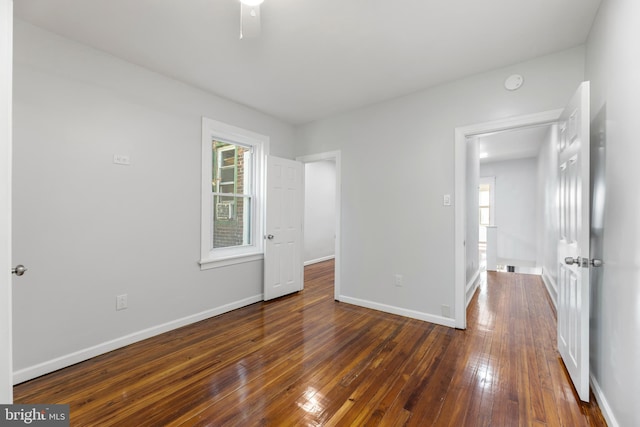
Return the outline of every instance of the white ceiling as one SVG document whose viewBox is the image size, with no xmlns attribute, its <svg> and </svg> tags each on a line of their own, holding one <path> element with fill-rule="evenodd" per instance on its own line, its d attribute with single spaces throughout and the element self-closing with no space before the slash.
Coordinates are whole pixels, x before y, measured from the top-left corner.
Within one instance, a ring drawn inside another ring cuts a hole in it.
<svg viewBox="0 0 640 427">
<path fill-rule="evenodd" d="M 533 157 L 537 156 L 543 141 L 550 129 L 551 124 L 510 130 L 486 135 L 478 136 L 479 153 L 487 156 L 480 159 L 481 163 L 493 161 L 497 161 L 510 160 Z"/>
<path fill-rule="evenodd" d="M 112 54 L 134 63 L 267 113 L 293 124 L 303 123 L 470 75 L 575 46 L 585 42 L 600 0 L 266 0 L 261 7 L 262 33 L 258 39 L 239 40 L 239 0 L 16 0 L 14 4 L 16 16 L 51 31 Z"/>
</svg>

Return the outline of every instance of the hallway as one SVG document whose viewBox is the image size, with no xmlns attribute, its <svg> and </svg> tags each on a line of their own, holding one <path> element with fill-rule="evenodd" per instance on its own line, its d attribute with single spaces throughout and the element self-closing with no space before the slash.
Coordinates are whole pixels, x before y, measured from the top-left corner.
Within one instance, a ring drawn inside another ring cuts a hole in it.
<svg viewBox="0 0 640 427">
<path fill-rule="evenodd" d="M 465 373 L 455 377 L 453 382 L 460 381 L 460 395 L 472 406 L 478 406 L 479 425 L 566 425 L 570 426 L 591 425 L 606 425 L 592 394 L 590 405 L 580 402 L 569 381 L 556 346 L 556 315 L 541 278 L 536 275 L 493 272 L 487 272 L 487 281 L 483 283 L 468 307 L 468 322 Z M 491 416 L 492 422 L 485 422 Z"/>
</svg>

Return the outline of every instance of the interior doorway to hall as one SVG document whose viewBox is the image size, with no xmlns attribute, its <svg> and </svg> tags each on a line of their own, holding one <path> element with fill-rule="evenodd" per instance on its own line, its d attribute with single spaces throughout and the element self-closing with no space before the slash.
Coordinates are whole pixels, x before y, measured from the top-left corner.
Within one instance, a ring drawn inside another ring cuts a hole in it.
<svg viewBox="0 0 640 427">
<path fill-rule="evenodd" d="M 303 257 L 305 266 L 329 260 L 335 258 L 335 224 L 336 220 L 335 201 L 335 161 L 330 159 L 313 162 L 305 163 L 304 167 L 305 179 L 304 235 Z"/>
<path fill-rule="evenodd" d="M 541 275 L 546 261 L 545 254 L 551 244 L 556 245 L 555 240 L 546 237 L 546 221 L 552 218 L 555 213 L 553 206 L 555 194 L 547 181 L 549 168 L 553 167 L 552 155 L 553 123 L 520 128 L 489 134 L 478 135 L 469 142 L 477 145 L 478 161 L 478 190 L 477 199 L 479 268 L 483 271 L 489 270 Z"/>
<path fill-rule="evenodd" d="M 341 191 L 341 151 L 333 151 L 300 157 L 296 159 L 304 164 L 304 202 L 303 259 L 305 267 L 311 265 L 329 260 L 334 260 L 334 297 L 335 301 L 340 301 L 340 272 L 341 268 L 340 243 L 341 223 L 340 219 Z"/>
</svg>

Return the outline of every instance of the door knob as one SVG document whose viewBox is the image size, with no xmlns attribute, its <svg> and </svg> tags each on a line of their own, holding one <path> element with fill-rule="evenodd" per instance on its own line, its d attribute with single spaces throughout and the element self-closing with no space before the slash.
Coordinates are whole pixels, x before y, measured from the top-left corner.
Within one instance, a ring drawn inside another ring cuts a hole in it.
<svg viewBox="0 0 640 427">
<path fill-rule="evenodd" d="M 567 265 L 574 265 L 574 264 L 580 267 L 587 268 L 588 268 L 589 264 L 589 259 L 585 258 L 575 257 L 577 258 L 567 257 L 564 260 Z"/>
<path fill-rule="evenodd" d="M 591 259 L 590 264 L 594 267 L 601 267 L 603 265 L 603 261 L 599 259 Z"/>
<path fill-rule="evenodd" d="M 274 235 L 270 234 L 268 236 L 267 234 L 267 239 L 272 240 L 274 239 Z"/>
<path fill-rule="evenodd" d="M 22 276 L 28 270 L 24 266 L 20 264 L 13 268 L 12 268 L 11 272 L 17 276 Z"/>
</svg>

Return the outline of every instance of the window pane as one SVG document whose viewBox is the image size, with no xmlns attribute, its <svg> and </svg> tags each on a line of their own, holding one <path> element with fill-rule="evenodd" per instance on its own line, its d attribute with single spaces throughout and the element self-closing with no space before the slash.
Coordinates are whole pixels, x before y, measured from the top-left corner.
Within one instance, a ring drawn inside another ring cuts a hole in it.
<svg viewBox="0 0 640 427">
<path fill-rule="evenodd" d="M 213 224 L 213 248 L 219 248 L 248 245 L 251 244 L 251 197 L 242 197 L 214 195 L 213 200 L 214 205 L 213 208 L 214 215 Z"/>
<path fill-rule="evenodd" d="M 490 225 L 490 209 L 488 208 L 480 208 L 480 224 L 483 225 Z"/>
<path fill-rule="evenodd" d="M 253 190 L 252 170 L 253 169 L 251 149 L 243 146 L 213 140 L 212 145 L 212 192 L 217 193 L 240 194 L 251 195 Z"/>
<path fill-rule="evenodd" d="M 479 205 L 482 206 L 489 206 L 490 204 L 490 195 L 489 191 L 480 191 L 479 194 Z"/>
<path fill-rule="evenodd" d="M 228 184 L 220 184 L 218 187 L 218 193 L 233 194 L 235 193 L 234 188 L 234 184 L 232 183 Z"/>
<path fill-rule="evenodd" d="M 235 165 L 235 151 L 232 149 L 221 150 L 221 155 L 220 166 L 223 167 L 231 167 Z M 231 147 L 234 145 L 221 143 L 223 148 Z"/>
<path fill-rule="evenodd" d="M 235 181 L 235 168 L 221 168 L 220 173 L 220 177 L 221 183 L 234 183 Z"/>
<path fill-rule="evenodd" d="M 236 193 L 241 194 L 249 195 L 253 193 L 253 178 L 252 174 L 253 168 L 253 157 L 250 149 L 245 147 L 238 146 L 237 157 L 237 182 Z"/>
</svg>

